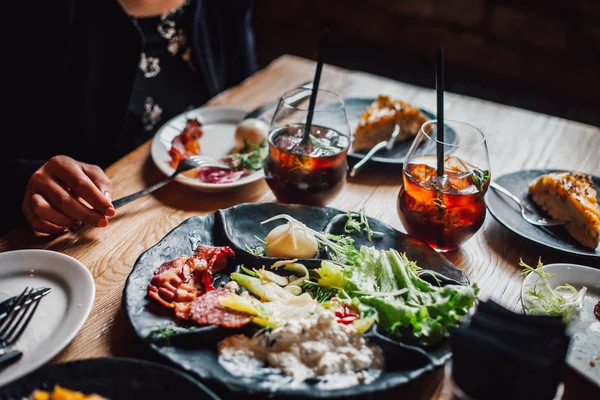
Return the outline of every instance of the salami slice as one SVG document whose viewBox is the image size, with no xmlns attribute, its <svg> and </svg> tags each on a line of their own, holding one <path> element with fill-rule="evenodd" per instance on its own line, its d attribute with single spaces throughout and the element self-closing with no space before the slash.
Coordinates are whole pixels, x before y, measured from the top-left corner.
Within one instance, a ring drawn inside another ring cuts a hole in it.
<svg viewBox="0 0 600 400">
<path fill-rule="evenodd" d="M 192 303 L 189 315 L 192 320 L 202 325 L 217 325 L 229 328 L 239 328 L 251 322 L 251 319 L 245 314 L 220 308 L 219 300 L 232 292 L 226 289 L 220 289 L 208 292 L 198 298 Z"/>
</svg>

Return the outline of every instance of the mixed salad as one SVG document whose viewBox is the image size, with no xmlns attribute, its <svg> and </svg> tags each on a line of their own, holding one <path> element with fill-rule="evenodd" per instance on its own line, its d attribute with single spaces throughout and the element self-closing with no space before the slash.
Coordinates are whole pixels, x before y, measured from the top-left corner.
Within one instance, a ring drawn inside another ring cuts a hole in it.
<svg viewBox="0 0 600 400">
<path fill-rule="evenodd" d="M 394 249 L 381 250 L 371 246 L 356 247 L 350 233 L 362 233 L 372 242 L 382 234 L 372 230 L 363 211 L 355 214 L 349 212 L 342 236 L 316 231 L 285 213 L 261 222 L 286 221 L 271 230 L 259 247 L 246 247 L 251 254 L 279 257 L 271 266 L 241 266 L 229 275 L 229 283 L 213 286 L 213 274 L 221 272 L 234 253 L 231 248 L 199 245 L 192 256 L 183 256 L 165 263 L 156 270 L 148 288 L 148 295 L 158 303 L 172 309 L 177 318 L 201 325 L 217 325 L 232 329 L 255 325 L 257 332 L 251 337 L 238 333 L 223 340 L 218 345 L 222 365 L 233 374 L 252 374 L 259 370 L 258 365 L 265 365 L 293 378 L 301 380 L 335 374 L 350 375 L 352 383 L 367 382 L 374 378 L 384 365 L 383 352 L 376 346 L 370 345 L 363 335 L 373 329 L 389 337 L 426 347 L 438 345 L 449 335 L 449 331 L 471 310 L 477 298 L 477 285 L 442 284 L 433 273 L 423 269 L 405 255 Z M 166 338 L 182 329 L 168 328 L 151 333 L 151 339 Z M 308 258 L 316 259 L 318 255 L 324 255 L 317 268 L 308 268 L 300 260 Z M 422 278 L 431 275 L 433 284 Z"/>
</svg>

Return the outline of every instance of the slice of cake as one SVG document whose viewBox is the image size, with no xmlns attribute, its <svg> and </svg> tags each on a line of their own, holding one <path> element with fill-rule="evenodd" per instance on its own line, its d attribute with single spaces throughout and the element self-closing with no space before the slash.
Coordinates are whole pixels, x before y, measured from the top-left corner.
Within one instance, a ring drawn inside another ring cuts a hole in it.
<svg viewBox="0 0 600 400">
<path fill-rule="evenodd" d="M 422 112 L 416 108 L 400 100 L 394 100 L 387 96 L 379 95 L 375 101 L 369 105 L 363 114 L 354 133 L 354 139 L 352 145 L 353 151 L 367 151 L 380 142 L 389 139 L 397 122 L 400 126 L 400 131 L 396 140 L 401 141 L 409 139 L 416 136 L 424 122 L 428 120 L 427 116 Z"/>
<path fill-rule="evenodd" d="M 553 219 L 567 222 L 564 226 L 567 230 L 578 242 L 587 247 L 595 249 L 600 241 L 600 209 L 597 199 L 597 192 L 593 185 L 591 177 L 581 173 L 573 172 L 556 172 L 540 176 L 529 184 L 529 193 L 536 204 L 543 208 Z"/>
</svg>

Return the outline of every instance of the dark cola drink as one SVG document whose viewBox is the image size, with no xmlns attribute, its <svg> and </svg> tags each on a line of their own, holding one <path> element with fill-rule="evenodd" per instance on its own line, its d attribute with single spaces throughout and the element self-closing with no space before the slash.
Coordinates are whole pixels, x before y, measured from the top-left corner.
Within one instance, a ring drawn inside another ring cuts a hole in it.
<svg viewBox="0 0 600 400">
<path fill-rule="evenodd" d="M 269 153 L 264 165 L 265 179 L 279 202 L 321 206 L 325 205 L 338 195 L 346 181 L 347 165 L 346 157 L 349 146 L 349 138 L 333 129 L 320 126 L 312 126 L 308 141 L 303 142 L 305 124 L 290 124 L 273 130 L 269 136 Z"/>
</svg>

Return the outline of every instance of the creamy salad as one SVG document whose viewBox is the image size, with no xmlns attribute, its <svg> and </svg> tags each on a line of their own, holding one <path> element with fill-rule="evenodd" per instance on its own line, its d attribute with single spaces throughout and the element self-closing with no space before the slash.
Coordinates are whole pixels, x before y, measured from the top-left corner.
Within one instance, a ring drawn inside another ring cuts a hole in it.
<svg viewBox="0 0 600 400">
<path fill-rule="evenodd" d="M 219 343 L 220 356 L 224 359 L 230 360 L 235 358 L 256 359 L 273 368 L 280 369 L 283 373 L 300 381 L 321 376 L 342 374 L 356 374 L 359 381 L 366 379 L 365 371 L 369 369 L 382 369 L 384 362 L 381 350 L 375 346 L 369 346 L 354 326 L 337 323 L 334 315 L 326 312 L 306 319 L 292 320 L 270 332 L 250 338 L 244 335 L 230 336 Z"/>
</svg>

